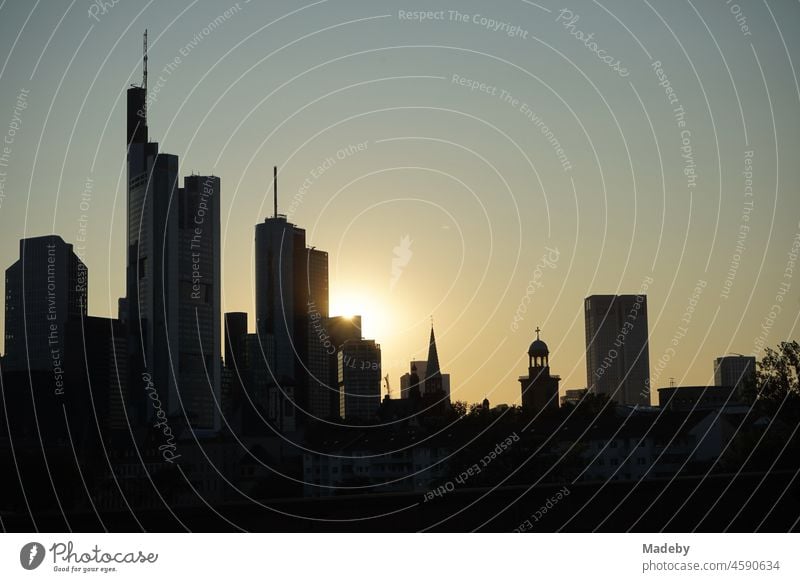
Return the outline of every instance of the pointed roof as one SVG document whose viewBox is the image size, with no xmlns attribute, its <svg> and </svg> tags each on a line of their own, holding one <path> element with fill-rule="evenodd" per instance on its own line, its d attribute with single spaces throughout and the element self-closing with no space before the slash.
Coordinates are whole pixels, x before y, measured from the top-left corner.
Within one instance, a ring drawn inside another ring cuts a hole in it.
<svg viewBox="0 0 800 582">
<path fill-rule="evenodd" d="M 426 374 L 428 376 L 437 375 L 441 375 L 441 373 L 434 330 L 433 325 L 431 328 L 427 361 Z"/>
<path fill-rule="evenodd" d="M 440 390 L 442 386 L 442 380 L 434 329 L 432 324 L 430 335 L 428 357 L 427 362 L 425 384 L 427 394 L 429 391 L 429 387 L 435 390 Z"/>
</svg>

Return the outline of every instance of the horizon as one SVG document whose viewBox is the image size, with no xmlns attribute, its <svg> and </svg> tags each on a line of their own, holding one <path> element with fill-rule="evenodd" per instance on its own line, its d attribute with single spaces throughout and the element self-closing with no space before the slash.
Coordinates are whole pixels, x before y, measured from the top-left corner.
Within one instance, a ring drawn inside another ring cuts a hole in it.
<svg viewBox="0 0 800 582">
<path fill-rule="evenodd" d="M 789 8 L 780 5 L 747 19 L 759 50 L 729 21 L 704 6 L 701 24 L 670 7 L 623 6 L 635 37 L 595 5 L 572 9 L 570 15 L 525 4 L 493 7 L 499 28 L 454 18 L 442 3 L 442 17 L 420 22 L 403 16 L 387 2 L 370 5 L 367 14 L 350 5 L 309 10 L 284 2 L 261 8 L 241 1 L 229 16 L 216 21 L 228 9 L 205 4 L 184 13 L 176 5 L 138 15 L 133 2 L 113 6 L 96 21 L 79 11 L 65 17 L 48 53 L 17 44 L 8 29 L 19 24 L 43 28 L 54 16 L 34 11 L 30 21 L 17 5 L 1 25 L 10 56 L 0 72 L 7 121 L 19 118 L 4 173 L 0 219 L 9 239 L 56 233 L 76 248 L 89 269 L 89 315 L 116 317 L 117 298 L 125 296 L 124 91 L 141 76 L 141 31 L 149 28 L 150 89 L 159 88 L 148 100 L 151 140 L 180 159 L 179 176 L 216 174 L 222 183 L 222 312 L 245 311 L 254 332 L 253 227 L 271 214 L 271 166 L 279 166 L 278 211 L 307 232 L 308 244 L 330 254 L 331 315 L 361 314 L 365 336 L 382 345 L 383 369 L 396 387 L 411 360 L 425 358 L 430 315 L 434 317 L 442 372 L 451 374 L 454 400 L 520 403 L 517 377 L 527 372 L 526 353 L 537 326 L 551 349 L 551 370 L 562 377 L 561 391 L 586 387 L 583 300 L 594 294 L 635 294 L 648 277 L 650 377 L 656 390 L 675 377 L 677 385 L 713 385 L 713 359 L 731 353 L 760 356 L 765 348 L 796 337 L 800 298 L 792 278 L 800 231 L 798 119 L 787 112 L 800 97 L 793 65 L 799 55 L 796 40 L 764 34 Z M 583 30 L 625 67 L 596 67 L 596 57 L 578 37 Z M 699 63 L 687 58 L 668 23 L 681 24 L 685 44 L 708 57 Z M 4 270 L 16 260 L 16 243 L 1 250 Z M 489 9 L 470 2 L 456 12 L 475 15 Z M 675 354 L 654 374 L 672 346 Z M 725 68 L 736 60 L 735 75 Z"/>
</svg>

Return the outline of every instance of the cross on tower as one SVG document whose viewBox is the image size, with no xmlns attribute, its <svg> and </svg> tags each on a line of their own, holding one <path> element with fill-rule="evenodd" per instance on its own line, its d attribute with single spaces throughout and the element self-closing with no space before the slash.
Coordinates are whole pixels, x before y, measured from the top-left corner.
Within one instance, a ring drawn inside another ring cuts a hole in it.
<svg viewBox="0 0 800 582">
<path fill-rule="evenodd" d="M 535 331 L 537 335 L 537 340 L 541 339 L 539 337 L 540 329 L 537 325 L 537 329 L 536 327 Z"/>
</svg>

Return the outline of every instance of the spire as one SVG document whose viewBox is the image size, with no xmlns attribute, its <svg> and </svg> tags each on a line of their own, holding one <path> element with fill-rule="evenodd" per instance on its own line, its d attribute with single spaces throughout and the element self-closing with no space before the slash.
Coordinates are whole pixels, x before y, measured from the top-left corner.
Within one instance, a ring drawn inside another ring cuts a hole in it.
<svg viewBox="0 0 800 582">
<path fill-rule="evenodd" d="M 443 389 L 442 384 L 442 379 L 434 330 L 432 324 L 430 335 L 428 357 L 424 383 L 425 387 L 425 395 L 439 392 Z"/>
<path fill-rule="evenodd" d="M 148 36 L 147 29 L 145 29 L 143 37 L 143 76 L 142 87 L 145 93 L 145 99 L 143 107 L 143 116 L 144 122 L 146 125 L 147 114 L 147 108 L 146 110 L 147 103 L 146 99 L 148 87 L 148 73 L 147 69 L 148 61 Z"/>
<path fill-rule="evenodd" d="M 274 218 L 278 218 L 278 213 L 277 190 L 277 166 L 273 166 L 273 183 L 274 205 Z"/>
</svg>

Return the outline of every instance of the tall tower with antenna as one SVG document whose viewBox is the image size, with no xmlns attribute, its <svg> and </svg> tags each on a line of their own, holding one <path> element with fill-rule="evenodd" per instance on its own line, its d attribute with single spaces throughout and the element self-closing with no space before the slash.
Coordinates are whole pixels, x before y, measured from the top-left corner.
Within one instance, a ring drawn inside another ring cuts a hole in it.
<svg viewBox="0 0 800 582">
<path fill-rule="evenodd" d="M 146 28 L 143 35 L 143 76 L 142 85 L 141 85 L 145 92 L 145 100 L 143 108 L 143 117 L 146 121 L 147 115 L 147 99 L 146 99 L 148 88 L 148 33 Z"/>
<path fill-rule="evenodd" d="M 179 300 L 178 269 L 178 156 L 160 152 L 158 144 L 148 140 L 147 109 L 147 34 L 145 30 L 142 43 L 142 84 L 130 86 L 127 92 L 127 229 L 126 316 L 128 324 L 128 382 L 131 405 L 140 424 L 149 424 L 155 411 L 141 388 L 143 378 L 149 378 L 168 414 L 177 414 L 180 410 L 177 387 L 173 371 L 181 369 L 178 341 L 178 306 Z"/>
<path fill-rule="evenodd" d="M 127 92 L 127 143 L 129 147 L 135 143 L 144 144 L 148 143 L 147 113 L 147 62 L 148 58 L 147 51 L 147 33 L 146 29 L 143 38 L 143 76 L 141 85 L 131 85 Z"/>
<path fill-rule="evenodd" d="M 287 220 L 287 216 L 278 213 L 278 168 L 274 165 L 272 178 L 273 212 L 255 227 L 255 294 L 256 328 L 263 348 L 259 365 L 269 371 L 263 391 L 273 394 L 269 399 L 267 417 L 279 430 L 292 431 L 296 423 L 304 423 L 307 416 L 328 416 L 331 388 L 325 385 L 328 377 L 328 355 L 314 326 L 324 331 L 323 322 L 328 318 L 328 252 L 306 247 L 306 231 Z"/>
</svg>

